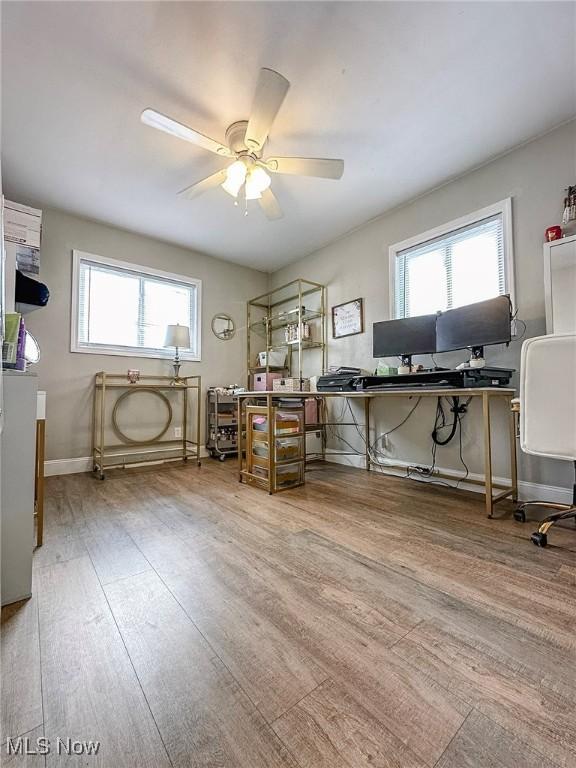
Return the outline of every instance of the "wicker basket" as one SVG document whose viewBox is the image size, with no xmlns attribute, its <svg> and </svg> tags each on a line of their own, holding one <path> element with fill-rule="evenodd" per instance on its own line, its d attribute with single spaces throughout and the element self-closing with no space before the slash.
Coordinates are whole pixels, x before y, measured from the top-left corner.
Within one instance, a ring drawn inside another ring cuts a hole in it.
<svg viewBox="0 0 576 768">
<path fill-rule="evenodd" d="M 301 391 L 310 392 L 310 383 L 309 379 L 289 378 L 278 378 L 273 381 L 273 391 L 297 392 Z"/>
</svg>

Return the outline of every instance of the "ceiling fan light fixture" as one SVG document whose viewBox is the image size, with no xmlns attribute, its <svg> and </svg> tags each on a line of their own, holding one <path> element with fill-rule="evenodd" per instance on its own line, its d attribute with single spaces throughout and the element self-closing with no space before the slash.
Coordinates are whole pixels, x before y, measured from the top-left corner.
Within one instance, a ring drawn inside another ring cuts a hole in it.
<svg viewBox="0 0 576 768">
<path fill-rule="evenodd" d="M 237 197 L 240 189 L 246 180 L 247 169 L 245 164 L 241 160 L 237 160 L 228 167 L 226 173 L 227 178 L 221 185 L 224 190 L 233 197 Z"/>
<path fill-rule="evenodd" d="M 245 187 L 245 200 L 253 200 L 260 199 L 262 195 L 260 191 L 251 185 L 247 181 Z"/>
<path fill-rule="evenodd" d="M 245 192 L 247 200 L 257 199 L 261 198 L 262 193 L 271 185 L 271 178 L 262 167 L 257 166 L 251 170 L 246 179 L 245 186 Z"/>
</svg>

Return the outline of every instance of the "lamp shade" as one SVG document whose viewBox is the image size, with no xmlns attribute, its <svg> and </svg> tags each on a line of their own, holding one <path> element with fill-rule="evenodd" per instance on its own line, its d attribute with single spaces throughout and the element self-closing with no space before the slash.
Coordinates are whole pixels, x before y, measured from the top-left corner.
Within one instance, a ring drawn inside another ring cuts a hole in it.
<svg viewBox="0 0 576 768">
<path fill-rule="evenodd" d="M 184 349 L 190 349 L 190 334 L 189 327 L 176 324 L 176 325 L 167 325 L 164 347 L 176 347 Z"/>
</svg>

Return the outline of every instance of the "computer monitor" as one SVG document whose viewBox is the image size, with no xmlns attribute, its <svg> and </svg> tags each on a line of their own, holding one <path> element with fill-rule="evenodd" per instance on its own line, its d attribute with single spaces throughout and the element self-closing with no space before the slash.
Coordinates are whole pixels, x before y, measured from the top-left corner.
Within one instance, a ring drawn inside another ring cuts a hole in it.
<svg viewBox="0 0 576 768">
<path fill-rule="evenodd" d="M 506 295 L 498 297 L 443 312 L 438 315 L 436 325 L 436 344 L 438 353 L 468 348 L 480 348 L 487 345 L 511 342 L 511 321 L 512 317 L 510 297 Z"/>
<path fill-rule="evenodd" d="M 427 354 L 436 352 L 436 314 L 394 320 L 377 322 L 373 324 L 373 357 L 409 356 L 419 354 Z"/>
</svg>

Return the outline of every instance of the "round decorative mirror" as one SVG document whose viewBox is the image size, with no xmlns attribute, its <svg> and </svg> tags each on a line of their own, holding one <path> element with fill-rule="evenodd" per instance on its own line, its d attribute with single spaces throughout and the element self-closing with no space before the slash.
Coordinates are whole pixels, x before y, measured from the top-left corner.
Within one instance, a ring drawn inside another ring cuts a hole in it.
<svg viewBox="0 0 576 768">
<path fill-rule="evenodd" d="M 28 364 L 35 364 L 39 362 L 40 358 L 40 349 L 37 341 L 33 335 L 28 331 L 26 331 L 25 342 L 25 349 L 24 353 L 25 359 Z"/>
<path fill-rule="evenodd" d="M 221 340 L 229 340 L 235 335 L 235 325 L 233 319 L 228 315 L 220 313 L 213 317 L 211 325 L 212 331 L 217 338 Z"/>
</svg>

